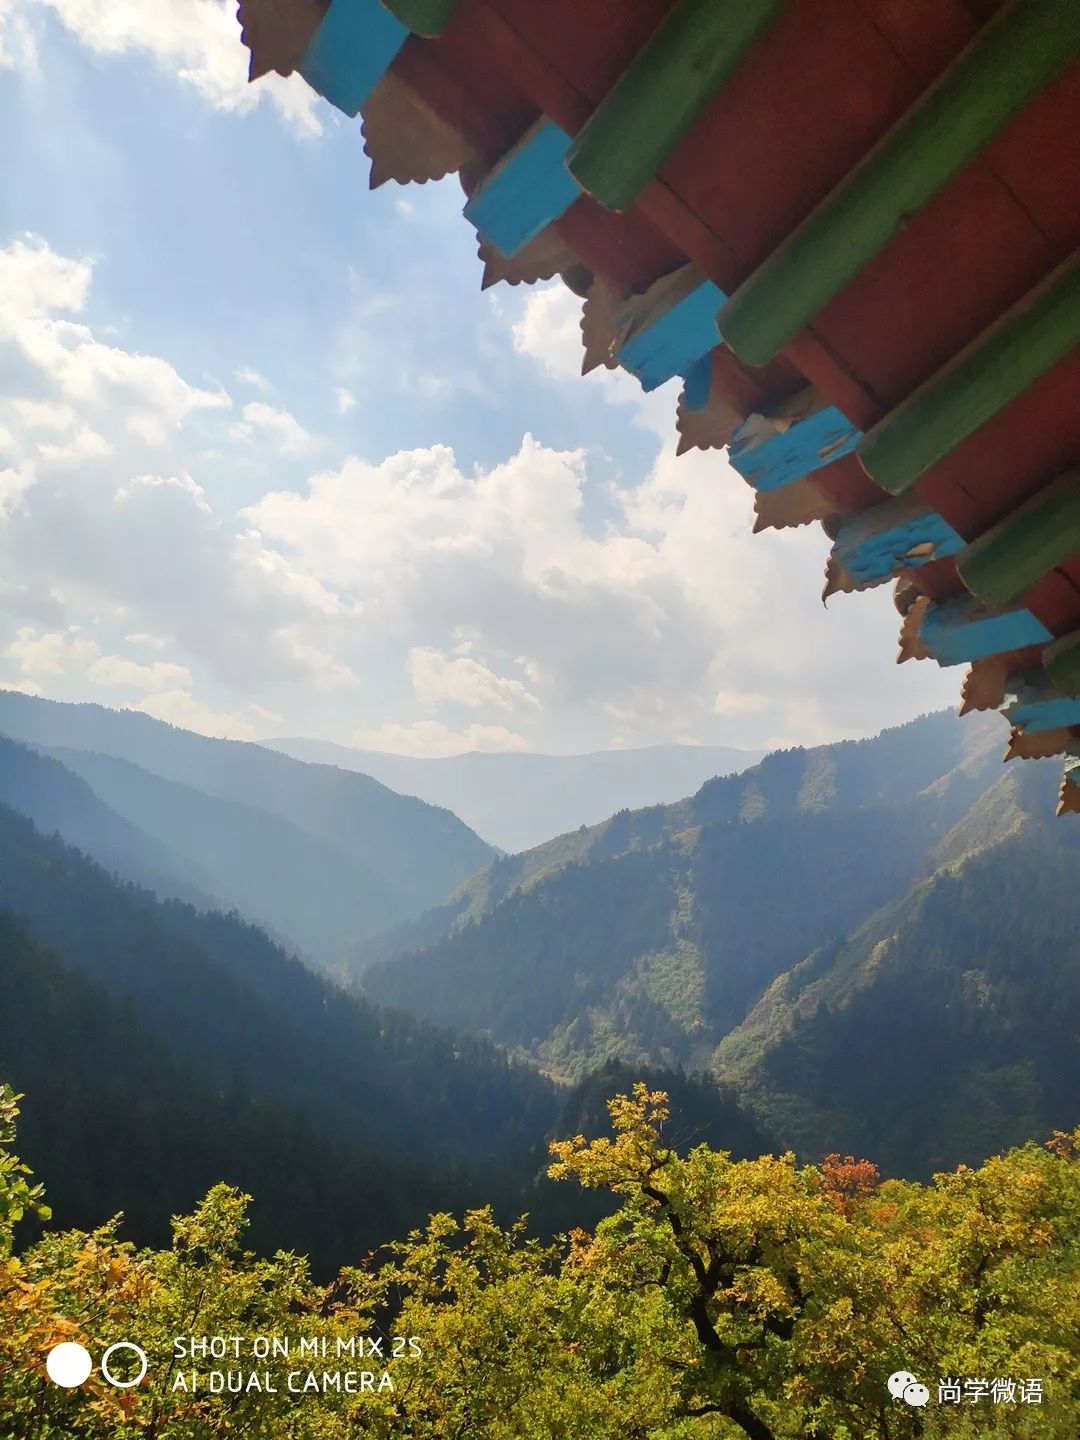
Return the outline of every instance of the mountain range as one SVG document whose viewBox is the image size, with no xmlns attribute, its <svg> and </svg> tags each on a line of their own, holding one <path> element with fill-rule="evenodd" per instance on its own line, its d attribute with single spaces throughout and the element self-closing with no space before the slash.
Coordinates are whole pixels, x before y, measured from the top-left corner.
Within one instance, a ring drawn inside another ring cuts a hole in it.
<svg viewBox="0 0 1080 1440">
<path fill-rule="evenodd" d="M 834 1150 L 869 1153 L 897 1172 L 922 1173 L 1073 1122 L 1080 1082 L 1080 941 L 1080 833 L 1052 818 L 1053 766 L 1001 767 L 1002 736 L 993 719 L 958 720 L 942 713 L 862 741 L 775 753 L 739 776 L 714 779 L 682 803 L 621 814 L 518 856 L 500 858 L 437 910 L 361 949 L 363 990 L 373 998 L 513 1046 L 550 1072 L 575 1078 L 608 1059 L 703 1069 L 736 1086 L 751 1110 L 780 1141 L 813 1156 Z"/>
<path fill-rule="evenodd" d="M 166 895 L 208 899 L 258 922 L 317 964 L 334 969 L 362 936 L 374 934 L 436 905 L 496 853 L 451 812 L 394 792 L 368 776 L 324 765 L 303 763 L 257 745 L 196 735 L 136 712 L 54 702 L 0 690 L 0 733 L 58 758 L 110 812 L 89 823 L 90 800 L 54 778 L 56 804 L 61 788 L 84 817 L 77 832 L 43 810 L 26 809 L 37 821 L 78 844 L 101 863 Z M 34 794 L 34 783 L 19 781 L 0 765 L 0 797 L 21 808 L 10 786 L 20 782 L 25 797 Z M 117 845 L 136 862 L 117 863 Z"/>
<path fill-rule="evenodd" d="M 510 853 L 528 849 L 583 824 L 598 824 L 623 807 L 637 808 L 674 801 L 697 790 L 703 782 L 717 775 L 737 773 L 762 758 L 764 752 L 715 746 L 667 745 L 561 756 L 532 753 L 472 753 L 440 758 L 417 758 L 359 749 L 314 739 L 292 738 L 265 742 L 275 748 L 302 760 L 322 762 L 371 775 L 393 789 L 451 809 L 490 843 Z"/>
</svg>

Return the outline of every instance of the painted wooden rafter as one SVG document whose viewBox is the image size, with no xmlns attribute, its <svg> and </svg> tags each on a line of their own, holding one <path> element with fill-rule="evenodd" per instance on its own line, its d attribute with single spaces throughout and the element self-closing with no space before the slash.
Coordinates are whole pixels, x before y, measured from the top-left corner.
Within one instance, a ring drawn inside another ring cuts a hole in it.
<svg viewBox="0 0 1080 1440">
<path fill-rule="evenodd" d="M 498 283 L 505 283 L 514 286 L 521 284 L 533 284 L 554 278 L 577 264 L 577 256 L 554 227 L 548 226 L 512 257 L 507 257 L 493 244 L 480 238 L 478 245 L 478 254 L 484 266 L 481 288 L 485 290 Z"/>
<path fill-rule="evenodd" d="M 327 0 L 239 0 L 238 11 L 242 41 L 249 51 L 249 82 L 273 72 L 286 77 L 295 71 L 320 25 L 327 10 Z"/>
<path fill-rule="evenodd" d="M 824 402 L 813 387 L 808 387 L 795 396 L 764 412 L 752 414 L 734 433 L 730 447 L 730 463 L 757 491 L 781 488 L 854 450 L 863 433 L 836 407 Z"/>
<path fill-rule="evenodd" d="M 361 107 L 364 151 L 371 161 L 370 187 L 374 189 L 390 180 L 403 185 L 437 180 L 478 162 L 477 152 L 469 140 L 427 104 L 414 88 L 389 70 L 379 81 Z"/>
</svg>

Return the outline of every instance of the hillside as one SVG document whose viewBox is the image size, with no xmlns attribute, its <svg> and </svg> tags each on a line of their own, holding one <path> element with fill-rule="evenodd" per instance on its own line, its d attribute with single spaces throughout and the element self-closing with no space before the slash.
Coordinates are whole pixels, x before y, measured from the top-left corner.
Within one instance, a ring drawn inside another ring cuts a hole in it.
<svg viewBox="0 0 1080 1440">
<path fill-rule="evenodd" d="M 375 997 L 522 1045 L 556 1067 L 615 1054 L 700 1064 L 774 977 L 899 893 L 917 875 L 924 856 L 987 788 L 999 770 L 1000 736 L 995 726 L 935 714 L 867 741 L 775 753 L 741 775 L 711 780 L 689 799 L 636 812 L 622 811 L 601 825 L 578 830 L 518 856 L 502 857 L 470 880 L 444 907 L 359 947 L 365 989 Z"/>
<path fill-rule="evenodd" d="M 719 746 L 665 745 L 564 756 L 528 753 L 474 753 L 438 758 L 419 758 L 358 749 L 304 737 L 268 741 L 273 747 L 302 760 L 318 761 L 369 774 L 393 789 L 451 809 L 488 841 L 511 853 L 525 850 L 582 825 L 597 825 L 622 807 L 636 808 L 671 802 L 696 790 L 709 778 L 742 771 L 760 759 L 762 753 Z"/>
<path fill-rule="evenodd" d="M 710 1069 L 737 1085 L 769 1131 L 813 1154 L 836 1149 L 870 1152 L 900 1169 L 917 1169 L 989 1150 L 1069 1120 L 1067 1095 L 1075 1109 L 1077 1071 L 1065 1051 L 1080 1016 L 1080 997 L 1063 978 L 1080 914 L 1078 837 L 1049 819 L 1054 776 L 1036 763 L 1002 772 L 998 726 L 934 715 L 869 741 L 773 755 L 743 776 L 711 782 L 687 802 L 623 816 L 520 857 L 501 860 L 471 883 L 449 932 L 422 949 L 373 964 L 362 979 L 368 995 L 520 1047 L 554 1072 L 576 1076 L 609 1058 Z M 888 1141 L 867 1075 L 879 1054 L 900 1054 L 904 1024 L 916 1024 L 885 983 L 888 974 L 900 991 L 924 992 L 977 1037 L 968 1056 L 949 1026 L 918 1020 L 926 1039 L 908 1045 L 914 1069 L 955 1076 L 951 1112 L 944 1080 L 937 1120 L 920 1108 L 931 1092 L 894 1058 L 880 1065 L 883 1096 L 920 1096 L 904 1129 L 888 1118 Z M 1025 1007 L 1026 1021 L 1013 1020 L 1009 1046 L 970 1018 Z M 1058 1018 L 1040 1041 L 1037 1015 L 1053 1002 Z M 984 977 L 982 954 L 992 941 L 998 956 Z M 936 988 L 921 977 L 926 964 L 939 976 Z M 1045 1074 L 1035 1053 L 1048 1042 Z M 955 996 L 969 996 L 970 1016 Z"/>
<path fill-rule="evenodd" d="M 781 1141 L 814 1153 L 830 1150 L 871 1154 L 893 1173 L 927 1173 L 961 1162 L 974 1165 L 994 1149 L 1075 1124 L 1080 1084 L 1080 828 L 1052 820 L 1056 776 L 1032 765 L 1008 771 L 936 849 L 925 876 L 899 900 L 875 913 L 851 935 L 815 952 L 772 983 L 741 1026 L 722 1041 L 716 1056 L 715 1071 L 737 1085 Z"/>
<path fill-rule="evenodd" d="M 199 868 L 193 871 L 178 854 L 116 812 L 98 796 L 84 780 L 55 759 L 0 736 L 0 802 L 27 817 L 45 834 L 57 833 L 98 862 L 107 871 L 120 874 L 166 898 L 180 898 L 203 908 L 221 907 L 221 901 L 209 892 L 210 878 Z"/>
<path fill-rule="evenodd" d="M 119 758 L 57 747 L 47 753 L 85 781 L 118 816 L 164 843 L 175 867 L 221 897 L 217 908 L 235 908 L 317 962 L 334 968 L 346 960 L 354 935 L 362 934 L 386 902 L 383 884 L 331 841 L 307 832 L 282 816 L 163 778 Z"/>
<path fill-rule="evenodd" d="M 50 1171 L 49 1196 L 56 1224 L 96 1226 L 105 1216 L 124 1212 L 126 1235 L 148 1244 L 167 1238 L 169 1216 L 190 1207 L 212 1184 L 224 1180 L 260 1197 L 252 1218 L 251 1241 L 263 1252 L 299 1246 L 309 1253 L 317 1270 L 327 1271 L 406 1225 L 421 1223 L 433 1206 L 468 1203 L 475 1193 L 462 1172 L 438 1175 L 434 1168 L 362 1142 L 329 1136 L 309 1113 L 236 1087 L 214 1089 L 195 1066 L 178 1060 L 116 1000 L 28 938 L 24 925 L 0 911 L 0 1077 L 24 1094 L 22 1131 L 27 1155 Z"/>
<path fill-rule="evenodd" d="M 555 1113 L 550 1088 L 529 1068 L 511 1065 L 489 1045 L 457 1039 L 404 1017 L 384 1014 L 307 969 L 239 917 L 200 912 L 177 901 L 161 902 L 147 891 L 119 881 L 55 837 L 44 837 L 24 818 L 0 806 L 0 907 L 16 914 L 34 943 L 57 953 L 65 967 L 101 988 L 182 1062 L 195 1064 L 207 1085 L 253 1092 L 316 1113 L 325 1132 L 442 1157 L 500 1158 L 526 1137 L 529 1143 Z"/>
<path fill-rule="evenodd" d="M 222 847 L 224 818 L 244 840 L 246 873 L 241 884 L 234 862 L 231 879 L 238 889 L 221 897 L 252 915 L 277 923 L 269 912 L 289 899 L 273 893 L 275 877 L 297 865 L 317 891 L 306 898 L 299 874 L 293 889 L 299 908 L 285 932 L 319 961 L 337 960 L 339 947 L 417 915 L 440 902 L 493 857 L 491 848 L 450 812 L 395 793 L 369 777 L 323 765 L 307 764 L 251 743 L 207 738 L 134 712 L 48 701 L 0 690 L 0 734 L 43 749 L 74 750 L 128 762 L 130 769 L 86 761 L 83 766 L 92 787 L 99 782 L 119 809 L 138 818 L 139 826 L 161 845 L 190 853 Z M 188 789 L 171 793 L 170 805 L 161 806 L 146 774 Z M 327 927 L 335 930 L 334 955 L 319 953 Z M 240 807 L 227 812 L 190 792 Z M 331 876 L 338 888 L 331 903 L 326 899 Z M 321 868 L 328 878 L 314 881 Z"/>
<path fill-rule="evenodd" d="M 375 1008 L 315 975 L 238 917 L 203 913 L 113 878 L 84 856 L 0 804 L 0 1080 L 26 1092 L 23 1127 L 27 1157 L 50 1173 L 50 1199 L 60 1225 L 93 1224 L 122 1209 L 129 1237 L 157 1244 L 168 1233 L 168 1217 L 190 1205 L 212 1184 L 222 1179 L 259 1195 L 251 1238 L 259 1250 L 302 1249 L 324 1273 L 424 1220 L 431 1211 L 492 1202 L 506 1218 L 528 1209 L 541 1230 L 577 1224 L 601 1212 L 554 1189 L 543 1177 L 547 1135 L 600 1124 L 599 1096 L 639 1078 L 611 1072 L 576 1092 L 562 1090 L 490 1047 Z M 648 1077 L 674 1093 L 674 1142 L 688 1145 L 703 1133 L 741 1155 L 768 1148 L 762 1130 L 727 1089 L 659 1074 Z"/>
</svg>

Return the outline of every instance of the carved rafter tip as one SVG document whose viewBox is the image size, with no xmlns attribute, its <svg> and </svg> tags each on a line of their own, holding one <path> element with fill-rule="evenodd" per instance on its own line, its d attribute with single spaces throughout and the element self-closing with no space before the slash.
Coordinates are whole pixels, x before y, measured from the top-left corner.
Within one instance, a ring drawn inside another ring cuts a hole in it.
<svg viewBox="0 0 1080 1440">
<path fill-rule="evenodd" d="M 783 529 L 799 527 L 816 522 L 828 523 L 834 514 L 834 503 L 807 475 L 772 491 L 759 491 L 755 493 L 754 507 L 756 516 L 753 533 L 760 533 L 770 528 Z"/>
<path fill-rule="evenodd" d="M 481 289 L 485 290 L 495 284 L 502 282 L 515 286 L 521 284 L 533 284 L 553 278 L 564 270 L 569 270 L 580 263 L 577 255 L 552 226 L 548 226 L 513 257 L 504 256 L 495 246 L 481 238 L 478 247 L 478 254 L 484 265 L 484 270 Z"/>
<path fill-rule="evenodd" d="M 1031 733 L 1022 731 L 1019 727 L 1013 727 L 1010 732 L 1010 736 L 1004 759 L 1005 763 L 1018 759 L 1040 759 L 1063 754 L 1068 748 L 1073 739 L 1072 731 L 1066 728 Z"/>
<path fill-rule="evenodd" d="M 932 658 L 932 653 L 922 640 L 920 634 L 922 623 L 930 604 L 930 597 L 920 593 L 912 602 L 904 615 L 900 631 L 897 663 L 901 664 L 913 659 L 919 660 Z"/>
<path fill-rule="evenodd" d="M 617 367 L 614 351 L 617 335 L 617 321 L 623 298 L 613 286 L 601 279 L 595 279 L 584 301 L 580 323 L 583 346 L 583 357 L 581 371 L 584 375 L 601 366 L 614 371 Z"/>
<path fill-rule="evenodd" d="M 248 81 L 254 81 L 271 72 L 287 76 L 295 70 L 322 21 L 328 6 L 323 0 L 239 0 L 237 14 L 241 29 L 241 40 L 250 52 Z"/>
<path fill-rule="evenodd" d="M 971 663 L 962 685 L 960 715 L 964 716 L 975 711 L 987 711 L 999 709 L 1004 701 L 1009 674 L 1007 662 L 1000 656 L 991 656 Z"/>
<path fill-rule="evenodd" d="M 412 87 L 391 71 L 383 76 L 361 108 L 364 151 L 372 162 L 369 183 L 372 190 L 391 180 L 401 184 L 426 183 L 475 165 L 478 159 L 475 147 L 458 131 L 428 106 Z"/>
</svg>

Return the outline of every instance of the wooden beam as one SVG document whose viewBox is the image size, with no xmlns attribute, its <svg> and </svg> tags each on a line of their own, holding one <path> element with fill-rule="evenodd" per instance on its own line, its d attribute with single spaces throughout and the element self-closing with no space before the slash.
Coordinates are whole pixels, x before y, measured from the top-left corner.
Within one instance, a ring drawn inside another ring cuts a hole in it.
<svg viewBox="0 0 1080 1440">
<path fill-rule="evenodd" d="M 719 318 L 726 343 L 744 360 L 757 366 L 768 362 L 839 292 L 962 167 L 974 158 L 1033 95 L 1050 83 L 1080 51 L 1080 5 L 1077 0 L 1014 0 L 1002 7 L 951 66 L 835 190 L 734 293 Z"/>
<path fill-rule="evenodd" d="M 856 452 L 866 473 L 886 491 L 897 495 L 911 488 L 918 478 L 988 421 L 1080 343 L 1080 257 L 1073 255 L 1018 304 L 876 425 L 863 439 Z"/>
<path fill-rule="evenodd" d="M 553 122 L 542 118 L 532 126 L 521 139 L 493 168 L 473 192 L 464 208 L 465 218 L 473 224 L 483 239 L 493 244 L 507 257 L 513 257 L 568 209 L 581 192 L 563 163 L 571 138 Z"/>
<path fill-rule="evenodd" d="M 1073 695 L 1062 694 L 1049 684 L 1045 675 L 1038 672 L 1029 673 L 1016 678 L 1004 697 L 1002 712 L 1012 725 L 1026 734 L 1038 734 L 1053 730 L 1080 725 L 1080 693 Z"/>
<path fill-rule="evenodd" d="M 392 62 L 409 35 L 407 28 L 376 0 L 333 0 L 297 67 L 310 85 L 340 111 L 351 117 L 356 115 Z"/>
<path fill-rule="evenodd" d="M 682 0 L 667 17 L 579 133 L 568 158 L 569 168 L 584 190 L 610 209 L 625 212 L 731 75 L 783 7 L 783 0 Z"/>
<path fill-rule="evenodd" d="M 621 340 L 616 353 L 620 364 L 637 377 L 646 391 L 651 391 L 673 377 L 683 375 L 720 341 L 715 318 L 724 293 L 695 266 L 686 265 L 659 280 L 644 294 L 625 303 L 620 322 Z"/>
<path fill-rule="evenodd" d="M 238 15 L 241 27 L 241 40 L 250 50 L 249 81 L 253 81 L 272 71 L 287 76 L 294 72 L 323 19 L 327 8 L 327 0 L 239 0 Z"/>
<path fill-rule="evenodd" d="M 957 558 L 958 572 L 968 590 L 986 605 L 1007 606 L 1014 604 L 1038 581 L 1080 549 L 1080 469 L 1058 478 L 966 547 Z"/>
<path fill-rule="evenodd" d="M 438 179 L 478 162 L 478 153 L 465 136 L 434 111 L 414 89 L 392 70 L 384 74 L 361 108 L 365 154 L 372 160 L 369 182 L 372 189 L 392 180 L 399 184 L 420 183 Z"/>
<path fill-rule="evenodd" d="M 919 640 L 941 666 L 950 666 L 1049 642 L 1053 636 L 1037 617 L 1026 609 L 993 611 L 979 605 L 970 596 L 958 596 L 927 606 L 919 628 Z"/>
<path fill-rule="evenodd" d="M 392 15 L 412 32 L 426 38 L 434 38 L 441 34 L 450 20 L 457 5 L 457 0 L 382 0 L 382 4 Z"/>
<path fill-rule="evenodd" d="M 863 433 L 834 406 L 824 404 L 812 388 L 797 396 L 795 410 L 788 406 L 767 414 L 753 414 L 734 432 L 729 452 L 730 464 L 758 491 L 780 488 L 831 463 L 855 448 Z"/>
<path fill-rule="evenodd" d="M 928 563 L 953 555 L 963 548 L 964 540 L 942 516 L 915 495 L 884 501 L 845 521 L 839 529 L 833 547 L 833 558 L 850 574 L 858 589 L 882 583 L 907 569 L 918 568 Z"/>
<path fill-rule="evenodd" d="M 1050 680 L 1058 689 L 1070 694 L 1080 693 L 1080 631 L 1076 631 L 1054 641 L 1043 653 L 1043 665 Z"/>
</svg>

